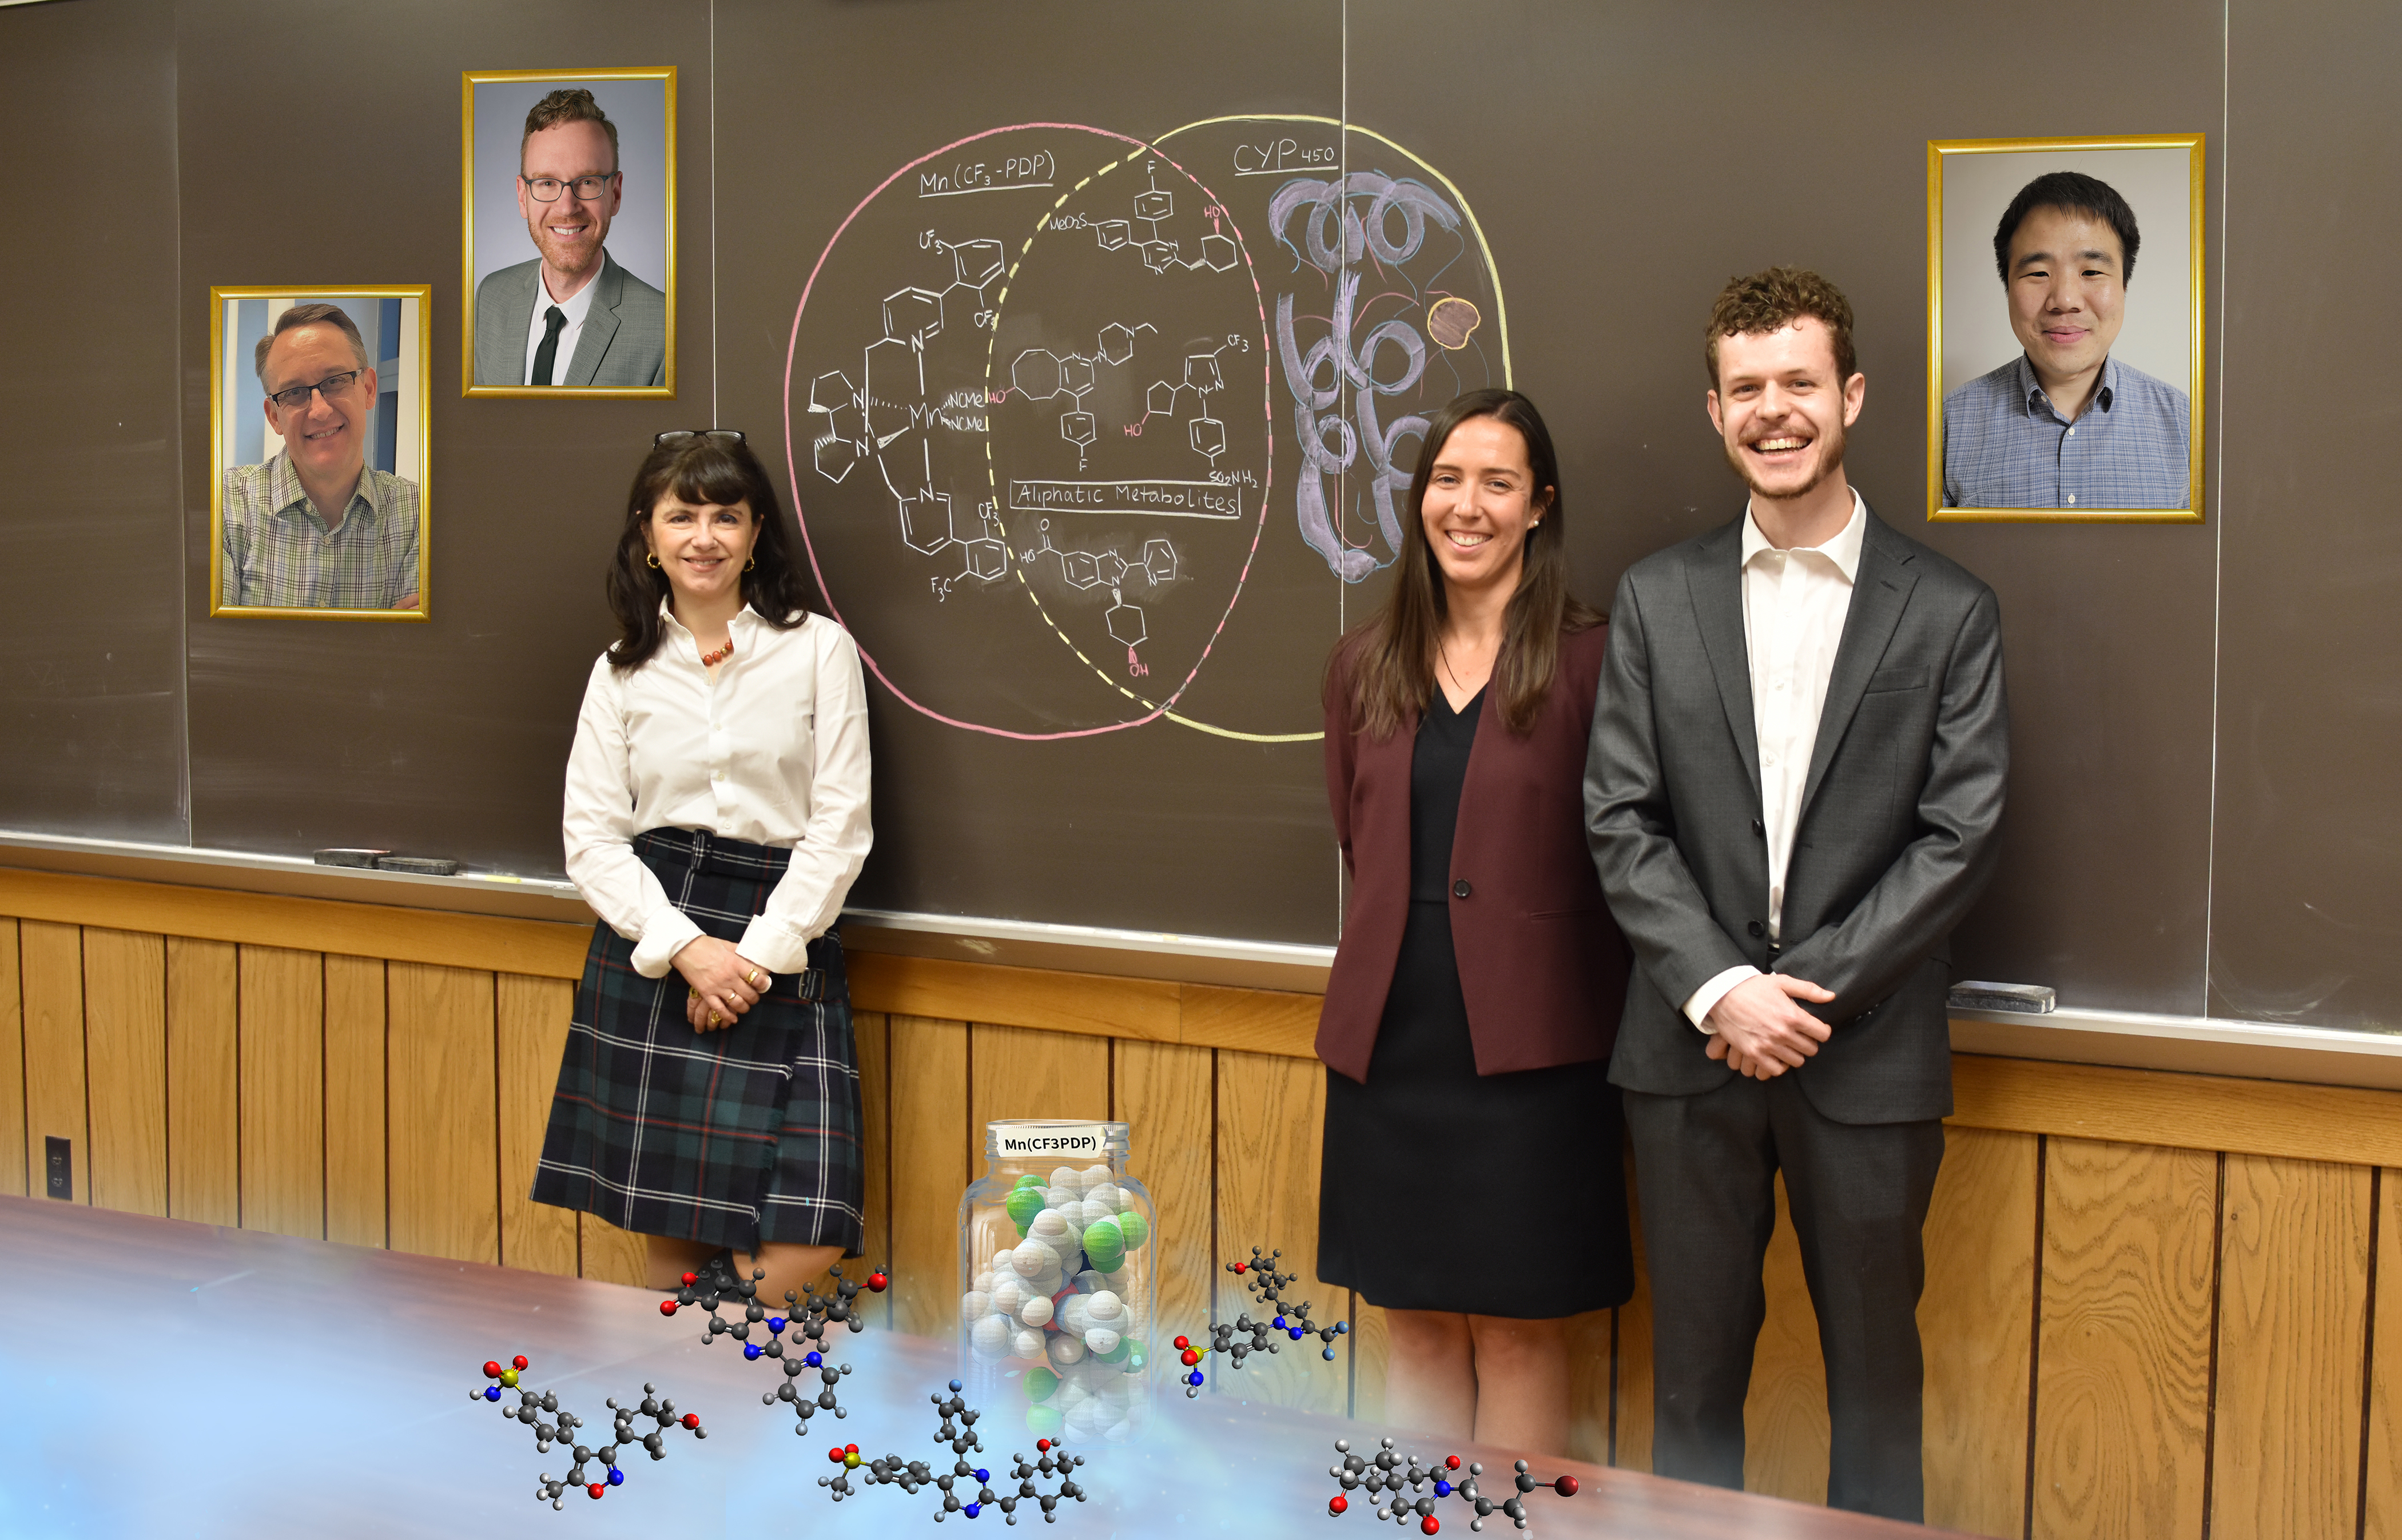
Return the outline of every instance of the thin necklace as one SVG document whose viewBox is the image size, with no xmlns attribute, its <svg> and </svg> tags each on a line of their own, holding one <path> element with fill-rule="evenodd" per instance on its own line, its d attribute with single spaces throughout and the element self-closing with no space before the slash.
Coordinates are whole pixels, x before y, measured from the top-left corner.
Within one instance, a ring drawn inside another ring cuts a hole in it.
<svg viewBox="0 0 2402 1540">
<path fill-rule="evenodd" d="M 701 662 L 705 667 L 711 667 L 730 658 L 735 651 L 730 636 L 725 644 L 720 648 L 701 654 Z"/>
</svg>

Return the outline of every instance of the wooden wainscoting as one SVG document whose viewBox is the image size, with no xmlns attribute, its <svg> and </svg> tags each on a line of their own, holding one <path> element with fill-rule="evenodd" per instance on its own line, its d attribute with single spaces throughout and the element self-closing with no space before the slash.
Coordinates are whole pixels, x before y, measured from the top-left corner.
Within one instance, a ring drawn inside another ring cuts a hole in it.
<svg viewBox="0 0 2402 1540">
<path fill-rule="evenodd" d="M 1958 1102 L 1926 1240 L 1928 1519 L 1987 1536 L 2262 1538 L 2402 1533 L 2402 1094 L 1960 1055 Z M 0 1190 L 43 1192 L 46 1139 L 73 1142 L 75 1202 L 623 1282 L 640 1281 L 641 1238 L 525 1199 L 587 935 L 581 928 L 0 871 Z M 957 1199 L 982 1162 L 982 1124 L 1002 1115 L 1116 1119 L 1134 1125 L 1134 1167 L 1158 1203 L 1164 1327 L 1196 1328 L 1240 1292 L 1219 1265 L 1258 1244 L 1283 1247 L 1320 1311 L 1352 1323 L 1332 1367 L 1294 1354 L 1243 1371 L 1245 1394 L 1375 1420 L 1382 1412 L 1386 1339 L 1376 1309 L 1311 1278 L 1323 1071 L 1309 1055 L 1314 997 L 853 954 L 851 965 L 866 1115 L 870 1252 L 896 1272 L 887 1317 L 903 1329 L 942 1330 L 956 1289 Z M 1779 1223 L 1749 1409 L 1748 1486 L 1822 1502 L 1828 1441 L 1822 1364 L 1789 1226 Z M 1577 1322 L 1575 1455 L 1643 1469 L 1650 1458 L 1650 1299 L 1640 1286 L 1633 1300 Z M 1474 1232 L 1458 1216 L 1426 1216 L 1429 1239 Z M 1461 1267 L 1508 1265 L 1471 1247 Z"/>
</svg>

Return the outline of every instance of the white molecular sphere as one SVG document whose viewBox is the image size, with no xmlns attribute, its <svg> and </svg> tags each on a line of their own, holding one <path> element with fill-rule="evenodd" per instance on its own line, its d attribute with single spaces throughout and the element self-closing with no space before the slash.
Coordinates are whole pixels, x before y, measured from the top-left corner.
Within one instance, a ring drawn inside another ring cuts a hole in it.
<svg viewBox="0 0 2402 1540">
<path fill-rule="evenodd" d="M 975 1323 L 971 1335 L 972 1348 L 979 1357 L 990 1360 L 1006 1356 L 1010 1349 L 1011 1333 L 1008 1322 L 1001 1316 L 988 1316 Z"/>
<path fill-rule="evenodd" d="M 962 1296 L 961 1315 L 963 1320 L 974 1321 L 993 1313 L 991 1295 L 984 1289 L 972 1289 Z"/>
<path fill-rule="evenodd" d="M 1122 1420 L 1107 1427 L 1100 1436 L 1104 1442 L 1121 1444 L 1126 1442 L 1132 1437 L 1134 1430 L 1129 1421 Z"/>
<path fill-rule="evenodd" d="M 1113 1215 L 1124 1206 L 1122 1189 L 1108 1181 L 1095 1183 L 1085 1193 L 1084 1197 L 1087 1203 L 1099 1205 L 1099 1213 Z"/>
<path fill-rule="evenodd" d="M 1037 1294 L 1026 1299 L 1017 1313 L 1017 1319 L 1028 1327 L 1040 1328 L 1049 1324 L 1055 1315 L 1052 1299 L 1046 1295 Z"/>
<path fill-rule="evenodd" d="M 1111 1172 L 1107 1164 L 1095 1164 L 1084 1169 L 1080 1175 L 1080 1183 L 1088 1198 L 1094 1189 L 1111 1180 Z"/>
<path fill-rule="evenodd" d="M 1022 1306 L 1028 1292 L 1023 1283 L 1014 1276 L 1004 1276 L 987 1295 L 988 1309 L 1004 1316 L 1015 1316 Z"/>
<path fill-rule="evenodd" d="M 1125 1307 L 1120 1296 L 1113 1292 L 1104 1289 L 1094 1294 L 1087 1299 L 1087 1318 L 1096 1325 L 1114 1327 L 1122 1325 L 1126 1316 Z"/>
<path fill-rule="evenodd" d="M 1047 1185 L 1052 1189 L 1071 1188 L 1081 1196 L 1080 1174 L 1073 1168 L 1064 1166 L 1053 1169 Z"/>
<path fill-rule="evenodd" d="M 1064 1416 L 1077 1405 L 1092 1397 L 1093 1393 L 1074 1379 L 1066 1379 L 1061 1384 L 1049 1403 Z"/>
<path fill-rule="evenodd" d="M 1022 1280 L 1027 1291 L 1053 1295 L 1058 1294 L 1064 1286 L 1064 1279 L 1061 1271 L 1056 1266 L 1032 1278 Z"/>
<path fill-rule="evenodd" d="M 1014 1271 L 1023 1279 L 1040 1278 L 1045 1272 L 1058 1269 L 1059 1263 L 1057 1253 L 1039 1240 L 1028 1238 L 1018 1245 L 1012 1254 Z"/>
<path fill-rule="evenodd" d="M 1016 1330 L 1010 1339 L 1010 1352 L 1012 1356 L 1022 1359 L 1039 1360 L 1044 1356 L 1045 1334 L 1030 1327 L 1023 1327 Z"/>
<path fill-rule="evenodd" d="M 1056 1250 L 1069 1232 L 1070 1221 L 1058 1211 L 1046 1209 L 1034 1217 L 1029 1227 L 1029 1238 L 1040 1240 Z"/>
<path fill-rule="evenodd" d="M 1084 1341 L 1089 1352 L 1095 1354 L 1106 1354 L 1114 1351 L 1120 1343 L 1121 1334 L 1112 1328 L 1099 1326 L 1090 1326 L 1084 1334 Z"/>
<path fill-rule="evenodd" d="M 1087 1268 L 1076 1274 L 1075 1286 L 1080 1294 L 1089 1295 L 1110 1286 L 1109 1275 Z"/>
<path fill-rule="evenodd" d="M 1063 1330 L 1082 1336 L 1088 1323 L 1088 1298 L 1078 1293 L 1067 1296 L 1057 1310 L 1057 1318 Z"/>
<path fill-rule="evenodd" d="M 976 1274 L 970 1286 L 975 1290 L 988 1293 L 994 1286 L 995 1276 L 992 1271 L 988 1270 Z"/>
<path fill-rule="evenodd" d="M 994 1254 L 992 1266 L 994 1274 L 998 1276 L 1006 1274 L 1015 1271 L 1015 1247 L 1004 1247 Z"/>
<path fill-rule="evenodd" d="M 1064 1366 L 1074 1365 L 1084 1358 L 1086 1350 L 1084 1342 L 1073 1337 L 1063 1334 L 1051 1334 L 1048 1342 L 1048 1354 L 1054 1365 Z"/>
<path fill-rule="evenodd" d="M 1087 1400 L 1070 1409 L 1064 1419 L 1068 1433 L 1080 1439 L 1090 1439 L 1097 1436 L 1101 1423 L 1101 1409 L 1096 1402 Z"/>
<path fill-rule="evenodd" d="M 1044 1189 L 1044 1201 L 1047 1208 L 1056 1210 L 1080 1201 L 1082 1196 L 1080 1190 L 1073 1187 L 1055 1187 Z"/>
</svg>

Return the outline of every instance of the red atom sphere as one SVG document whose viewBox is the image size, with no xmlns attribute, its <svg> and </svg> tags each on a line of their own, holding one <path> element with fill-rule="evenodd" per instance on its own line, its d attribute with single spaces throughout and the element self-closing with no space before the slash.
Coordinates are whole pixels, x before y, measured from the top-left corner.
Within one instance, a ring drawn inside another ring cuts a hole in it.
<svg viewBox="0 0 2402 1540">
<path fill-rule="evenodd" d="M 890 1280 L 887 1274 L 879 1271 L 871 1272 L 867 1280 L 867 1286 L 871 1292 L 882 1293 L 889 1286 Z"/>
<path fill-rule="evenodd" d="M 828 1456 L 830 1463 L 840 1464 L 845 1460 L 845 1451 L 839 1447 L 835 1447 L 829 1450 Z"/>
<path fill-rule="evenodd" d="M 521 1371 L 530 1368 L 527 1356 L 520 1354 L 514 1357 L 512 1361 L 513 1367 Z"/>
<path fill-rule="evenodd" d="M 671 1316 L 675 1314 L 680 1307 L 675 1299 L 667 1299 L 662 1301 L 659 1308 L 663 1316 Z"/>
<path fill-rule="evenodd" d="M 1037 1443 L 1038 1452 L 1047 1452 L 1052 1447 L 1052 1442 L 1047 1439 L 1038 1439 Z"/>
<path fill-rule="evenodd" d="M 1429 1515 L 1423 1519 L 1420 1527 L 1423 1533 L 1432 1535 L 1440 1531 L 1440 1522 L 1435 1517 Z"/>
<path fill-rule="evenodd" d="M 502 1367 L 498 1361 L 486 1361 L 483 1367 L 483 1373 L 489 1378 L 497 1379 L 502 1371 Z"/>
<path fill-rule="evenodd" d="M 1348 1506 L 1346 1498 L 1338 1493 L 1330 1501 L 1329 1507 L 1330 1516 L 1339 1516 L 1346 1511 Z"/>
<path fill-rule="evenodd" d="M 1242 1274 L 1248 1271 L 1248 1264 L 1239 1262 L 1232 1264 L 1232 1272 L 1237 1274 Z"/>
<path fill-rule="evenodd" d="M 1197 1350 L 1188 1348 L 1181 1354 L 1181 1362 L 1188 1367 L 1197 1366 L 1201 1356 Z"/>
<path fill-rule="evenodd" d="M 698 1281 L 697 1273 L 686 1272 L 682 1277 L 683 1284 L 688 1286 L 696 1285 Z"/>
<path fill-rule="evenodd" d="M 1461 1464 L 1460 1458 L 1456 1455 L 1447 1456 L 1445 1463 L 1446 1468 L 1455 1470 L 1458 1469 Z"/>
<path fill-rule="evenodd" d="M 1192 1345 L 1188 1337 L 1180 1335 L 1174 1340 L 1174 1346 L 1179 1350 L 1185 1350 L 1190 1349 Z"/>
<path fill-rule="evenodd" d="M 588 1495 L 596 1501 L 603 1496 L 606 1489 L 604 1484 L 595 1483 L 587 1488 Z"/>
<path fill-rule="evenodd" d="M 1574 1477 L 1563 1475 L 1553 1483 L 1554 1489 L 1561 1496 L 1572 1496 L 1576 1494 L 1580 1485 Z"/>
<path fill-rule="evenodd" d="M 688 1413 L 681 1419 L 682 1424 L 687 1428 L 697 1428 L 699 1424 L 699 1420 L 697 1415 Z"/>
</svg>

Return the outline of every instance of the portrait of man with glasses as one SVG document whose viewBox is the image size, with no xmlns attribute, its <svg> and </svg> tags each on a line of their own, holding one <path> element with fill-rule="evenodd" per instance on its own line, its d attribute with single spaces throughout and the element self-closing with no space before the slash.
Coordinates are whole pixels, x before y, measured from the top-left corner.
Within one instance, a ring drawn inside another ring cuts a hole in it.
<svg viewBox="0 0 2402 1540">
<path fill-rule="evenodd" d="M 314 301 L 283 308 L 255 345 L 252 363 L 264 395 L 261 440 L 283 447 L 257 462 L 228 464 L 223 469 L 219 514 L 218 608 L 413 612 L 420 608 L 421 489 L 418 482 L 368 462 L 371 450 L 390 462 L 393 433 L 378 418 L 380 380 L 359 326 L 340 305 Z M 396 416 L 398 402 L 392 401 L 382 416 Z"/>
<path fill-rule="evenodd" d="M 483 388 L 614 390 L 658 388 L 667 384 L 668 306 L 666 294 L 623 268 L 605 249 L 610 227 L 623 202 L 625 177 L 619 164 L 618 131 L 587 88 L 555 89 L 536 102 L 524 121 L 516 183 L 517 204 L 539 256 L 491 272 L 476 286 L 475 384 Z"/>
</svg>

